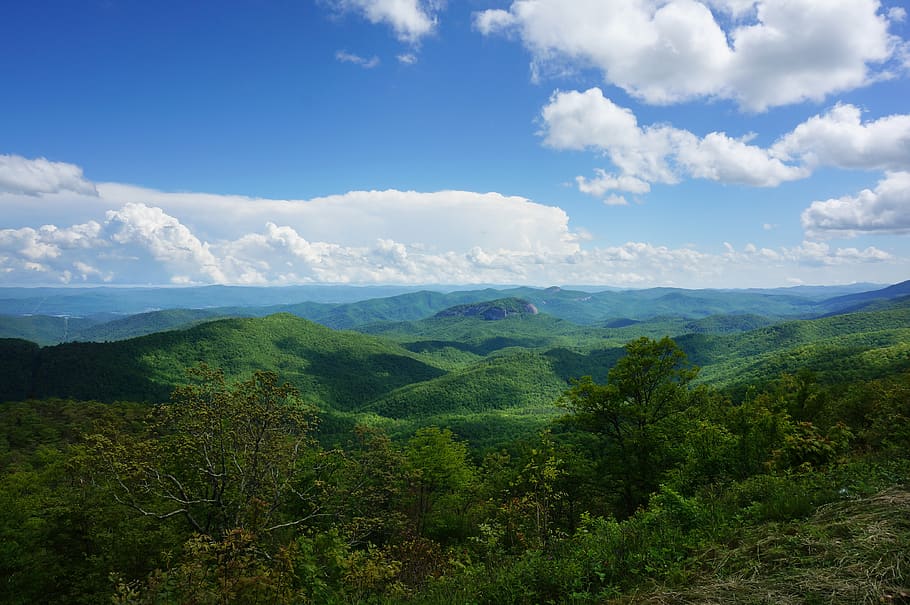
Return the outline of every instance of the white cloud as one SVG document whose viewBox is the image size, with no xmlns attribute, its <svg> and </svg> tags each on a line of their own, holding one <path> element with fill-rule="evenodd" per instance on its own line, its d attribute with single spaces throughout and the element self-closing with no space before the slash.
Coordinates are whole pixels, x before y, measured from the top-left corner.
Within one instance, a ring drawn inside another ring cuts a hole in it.
<svg viewBox="0 0 910 605">
<path fill-rule="evenodd" d="M 630 241 L 620 245 L 565 251 L 534 249 L 519 234 L 508 248 L 473 246 L 460 250 L 436 250 L 420 242 L 408 244 L 382 237 L 355 247 L 305 239 L 292 227 L 272 223 L 234 239 L 205 243 L 175 218 L 154 207 L 131 204 L 109 214 L 109 221 L 89 246 L 77 249 L 53 248 L 54 233 L 77 231 L 79 227 L 0 231 L 0 277 L 3 283 L 68 283 L 74 279 L 89 283 L 226 283 L 249 284 L 341 283 L 458 284 L 485 283 L 525 283 L 529 284 L 578 283 L 629 286 L 661 285 L 734 287 L 783 282 L 797 273 L 808 282 L 835 266 L 841 279 L 852 270 L 855 279 L 870 279 L 869 263 L 881 266 L 887 275 L 902 271 L 897 259 L 880 249 L 832 248 L 823 243 L 806 242 L 795 248 L 764 249 L 750 244 L 739 252 L 728 244 L 722 254 L 707 253 L 691 247 L 673 248 L 645 242 Z"/>
<path fill-rule="evenodd" d="M 84 178 L 82 169 L 72 164 L 50 161 L 44 158 L 29 159 L 16 155 L 0 155 L 0 194 L 7 193 L 36 196 L 67 191 L 87 195 L 96 195 L 95 186 Z"/>
<path fill-rule="evenodd" d="M 384 24 L 392 27 L 398 39 L 404 42 L 417 43 L 422 38 L 432 33 L 436 25 L 438 12 L 443 6 L 441 2 L 414 0 L 325 0 L 325 2 L 339 11 L 356 13 L 374 24 Z"/>
<path fill-rule="evenodd" d="M 27 227 L 18 229 L 5 229 L 0 232 L 0 250 L 16 254 L 27 259 L 35 260 L 58 257 L 61 253 L 59 247 L 42 237 L 49 230 L 45 227 L 40 230 Z"/>
<path fill-rule="evenodd" d="M 723 133 L 713 132 L 700 139 L 694 136 L 688 137 L 680 137 L 681 144 L 676 154 L 677 161 L 690 176 L 721 182 L 766 187 L 776 186 L 783 182 L 801 179 L 809 176 L 810 171 L 804 167 L 788 165 L 772 155 L 769 151 L 760 147 L 748 144 L 748 138 L 734 139 Z"/>
<path fill-rule="evenodd" d="M 582 176 L 576 177 L 578 188 L 581 192 L 596 196 L 603 196 L 608 192 L 614 190 L 640 194 L 646 193 L 650 191 L 650 185 L 646 182 L 635 177 L 626 175 L 618 176 L 606 173 L 603 169 L 595 169 L 597 177 L 589 180 Z"/>
<path fill-rule="evenodd" d="M 341 50 L 340 50 L 335 53 L 336 60 L 361 66 L 365 69 L 372 69 L 380 64 L 380 59 L 376 56 L 367 59 L 358 55 Z"/>
<path fill-rule="evenodd" d="M 860 109 L 850 104 L 838 104 L 825 114 L 812 117 L 776 142 L 772 149 L 774 154 L 786 159 L 796 159 L 811 166 L 826 165 L 852 169 L 900 170 L 910 166 L 910 115 L 904 114 L 886 116 L 870 122 L 863 122 Z"/>
<path fill-rule="evenodd" d="M 78 194 L 42 196 L 42 211 L 52 218 L 65 208 L 81 208 L 85 216 L 70 226 L 49 224 L 0 229 L 0 283 L 13 285 L 61 283 L 175 284 L 198 283 L 279 284 L 312 283 L 387 283 L 420 284 L 523 283 L 528 284 L 579 283 L 630 286 L 662 285 L 731 287 L 775 284 L 797 277 L 808 283 L 854 280 L 898 281 L 907 270 L 905 261 L 877 248 L 835 248 L 810 241 L 792 249 L 754 246 L 714 253 L 687 246 L 676 248 L 645 242 L 593 246 L 594 236 L 581 229 L 569 229 L 569 217 L 562 209 L 496 193 L 465 192 L 361 191 L 308 200 L 276 200 L 194 193 L 171 193 L 104 182 L 98 185 L 98 198 Z M 629 200 L 606 189 L 612 180 L 634 194 L 642 183 L 600 172 L 606 204 L 629 204 Z M 34 197 L 6 193 L 3 204 L 9 208 L 34 207 Z"/>
<path fill-rule="evenodd" d="M 512 12 L 500 9 L 491 9 L 474 14 L 474 27 L 484 35 L 491 35 L 506 32 L 511 28 L 519 23 L 518 18 Z"/>
<path fill-rule="evenodd" d="M 910 114 L 897 114 L 863 122 L 860 108 L 847 104 L 838 104 L 825 113 L 810 118 L 766 148 L 751 144 L 752 134 L 736 138 L 719 131 L 702 136 L 665 124 L 640 126 L 633 112 L 617 105 L 597 87 L 585 91 L 556 91 L 541 112 L 541 134 L 545 145 L 560 150 L 588 150 L 603 153 L 618 170 L 617 175 L 598 168 L 595 178 L 575 177 L 580 191 L 600 197 L 611 191 L 646 193 L 652 183 L 674 184 L 685 178 L 705 179 L 723 183 L 765 187 L 809 177 L 817 167 L 827 166 L 849 169 L 900 171 L 910 165 Z"/>
<path fill-rule="evenodd" d="M 118 244 L 125 245 L 133 244 L 148 251 L 155 260 L 165 264 L 168 268 L 177 272 L 171 279 L 176 283 L 185 283 L 194 281 L 219 282 L 227 281 L 225 274 L 220 270 L 218 261 L 211 252 L 207 243 L 203 243 L 185 226 L 176 218 L 165 213 L 162 209 L 130 202 L 118 210 L 107 211 L 105 224 L 110 231 L 110 239 Z"/>
<path fill-rule="evenodd" d="M 103 242 L 99 237 L 101 230 L 101 225 L 94 221 L 66 228 L 59 228 L 54 225 L 44 225 L 37 229 L 27 227 L 16 229 L 0 229 L 0 251 L 15 253 L 20 256 L 33 261 L 58 258 L 66 250 L 76 250 L 96 247 Z"/>
<path fill-rule="evenodd" d="M 475 14 L 474 25 L 483 35 L 516 34 L 531 54 L 535 73 L 565 70 L 565 64 L 598 68 L 608 82 L 649 103 L 664 104 L 699 98 L 733 99 L 750 112 L 808 100 L 820 101 L 831 94 L 857 88 L 886 75 L 886 63 L 898 53 L 900 40 L 888 32 L 889 18 L 879 13 L 879 0 L 712 0 L 706 3 L 689 0 L 604 2 L 599 0 L 514 0 L 508 10 L 496 9 Z M 735 17 L 725 28 L 712 14 L 710 7 Z"/>
<path fill-rule="evenodd" d="M 604 96 L 599 87 L 584 91 L 555 92 L 541 113 L 543 143 L 557 149 L 589 149 L 603 153 L 621 171 L 618 176 L 599 169 L 597 179 L 576 178 L 580 191 L 602 197 L 609 189 L 643 194 L 649 190 L 649 183 L 676 184 L 683 177 L 700 178 L 719 182 L 768 187 L 809 176 L 809 169 L 786 164 L 769 150 L 748 143 L 750 137 L 732 138 L 724 133 L 714 132 L 702 137 L 668 125 L 639 126 L 635 115 L 628 109 L 620 107 Z"/>
<path fill-rule="evenodd" d="M 309 241 L 329 241 L 344 246 L 369 246 L 379 238 L 411 244 L 418 233 L 421 241 L 438 250 L 465 250 L 476 244 L 487 249 L 510 248 L 521 242 L 521 248 L 531 252 L 550 250 L 569 253 L 577 249 L 577 240 L 568 227 L 569 217 L 562 209 L 533 202 L 522 197 L 463 191 L 420 192 L 391 190 L 379 191 L 358 191 L 307 200 L 277 200 L 194 193 L 169 193 L 132 186 L 104 183 L 97 185 L 102 196 L 119 204 L 133 202 L 159 207 L 211 241 L 233 239 L 250 231 L 251 226 L 264 225 L 268 222 L 289 226 Z"/>
<path fill-rule="evenodd" d="M 891 254 L 874 247 L 868 247 L 861 251 L 856 248 L 839 248 L 832 250 L 828 244 L 817 242 L 805 241 L 798 247 L 785 250 L 785 254 L 799 262 L 814 265 L 832 266 L 859 263 L 876 263 L 893 259 Z"/>
<path fill-rule="evenodd" d="M 814 202 L 801 215 L 802 224 L 808 235 L 821 237 L 834 236 L 854 236 L 861 233 L 910 233 L 910 171 L 887 172 L 873 190 L 865 189 L 855 196 L 845 196 L 840 198 Z"/>
<path fill-rule="evenodd" d="M 401 63 L 405 65 L 412 65 L 417 63 L 418 59 L 416 55 L 412 53 L 404 53 L 396 56 L 397 60 Z"/>
<path fill-rule="evenodd" d="M 629 205 L 628 200 L 623 196 L 612 194 L 603 199 L 603 203 L 608 206 L 625 206 Z"/>
</svg>

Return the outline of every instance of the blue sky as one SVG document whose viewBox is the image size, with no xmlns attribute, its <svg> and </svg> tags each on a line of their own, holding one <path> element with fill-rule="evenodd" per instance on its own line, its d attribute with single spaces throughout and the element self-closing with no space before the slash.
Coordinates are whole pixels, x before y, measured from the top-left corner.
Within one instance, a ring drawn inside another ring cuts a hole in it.
<svg viewBox="0 0 910 605">
<path fill-rule="evenodd" d="M 6 5 L 0 27 L 0 285 L 391 283 L 739 287 L 901 281 L 910 277 L 910 27 L 905 2 L 864 0 L 462 0 L 337 0 L 254 2 L 33 1 Z"/>
</svg>

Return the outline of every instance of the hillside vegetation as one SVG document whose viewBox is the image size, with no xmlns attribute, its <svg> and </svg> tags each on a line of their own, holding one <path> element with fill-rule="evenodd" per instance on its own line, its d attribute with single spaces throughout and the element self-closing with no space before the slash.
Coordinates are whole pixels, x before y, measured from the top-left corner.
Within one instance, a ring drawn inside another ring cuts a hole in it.
<svg viewBox="0 0 910 605">
<path fill-rule="evenodd" d="M 465 415 L 499 412 L 522 416 L 520 424 L 530 431 L 561 411 L 554 404 L 573 379 L 590 374 L 600 381 L 622 353 L 622 344 L 638 337 L 674 336 L 693 362 L 701 367 L 700 382 L 727 389 L 741 399 L 747 387 L 768 383 L 783 373 L 812 372 L 823 385 L 887 376 L 910 367 L 910 307 L 893 305 L 888 309 L 765 325 L 768 320 L 751 315 L 714 317 L 698 320 L 658 318 L 613 328 L 579 325 L 544 314 L 518 314 L 493 322 L 458 312 L 418 321 L 373 324 L 364 328 L 365 334 L 333 330 L 288 314 L 212 321 L 190 328 L 108 343 L 72 343 L 40 348 L 21 340 L 2 340 L 3 399 L 62 397 L 115 401 L 164 402 L 187 368 L 201 361 L 223 369 L 229 378 L 243 378 L 262 368 L 277 371 L 315 405 L 334 416 L 326 430 L 348 427 L 360 417 L 388 427 L 398 435 L 430 419 L 436 423 L 457 422 L 463 430 Z"/>
<path fill-rule="evenodd" d="M 0 338 L 0 472 L 0 603 L 275 603 L 302 604 L 759 603 L 908 602 L 910 446 L 910 303 L 901 286 L 832 299 L 823 289 L 764 292 L 654 290 L 594 293 L 554 288 L 403 293 L 377 300 L 162 310 L 123 317 L 18 318 L 5 324 L 37 339 Z M 111 342 L 40 343 L 59 329 Z"/>
<path fill-rule="evenodd" d="M 245 377 L 262 368 L 275 369 L 316 403 L 341 409 L 356 408 L 377 395 L 411 383 L 429 379 L 442 374 L 443 370 L 426 363 L 396 344 L 356 333 L 338 332 L 284 313 L 264 318 L 218 320 L 185 330 L 158 333 L 130 340 L 107 343 L 70 343 L 42 349 L 33 356 L 34 371 L 28 390 L 36 397 L 68 397 L 109 401 L 123 400 L 157 402 L 166 401 L 172 388 L 183 379 L 185 369 L 203 361 L 223 369 L 232 378 Z"/>
<path fill-rule="evenodd" d="M 167 405 L 46 399 L 0 405 L 0 572 L 6 580 L 1 603 L 272 603 L 503 604 L 900 602 L 907 595 L 910 543 L 907 487 L 910 475 L 910 370 L 859 379 L 848 371 L 823 383 L 801 368 L 798 375 L 764 376 L 737 401 L 704 381 L 682 348 L 669 338 L 632 340 L 618 349 L 503 348 L 445 371 L 392 341 L 350 332 L 338 332 L 286 314 L 263 318 L 226 320 L 116 343 L 63 345 L 42 349 L 23 340 L 2 341 L 4 370 L 11 377 L 30 363 L 84 363 L 65 379 L 85 389 L 129 386 L 105 380 L 140 380 L 144 371 L 164 383 L 179 365 L 202 357 L 226 367 L 198 366 L 179 380 Z M 820 324 L 743 333 L 745 347 L 810 346 L 806 338 L 843 338 L 906 321 L 900 310 L 824 319 Z M 714 346 L 712 356 L 740 355 L 734 343 Z M 273 373 L 254 368 L 265 362 L 283 364 Z M 588 368 L 593 378 L 567 379 Z M 333 440 L 324 441 L 325 424 L 332 425 Z"/>
</svg>

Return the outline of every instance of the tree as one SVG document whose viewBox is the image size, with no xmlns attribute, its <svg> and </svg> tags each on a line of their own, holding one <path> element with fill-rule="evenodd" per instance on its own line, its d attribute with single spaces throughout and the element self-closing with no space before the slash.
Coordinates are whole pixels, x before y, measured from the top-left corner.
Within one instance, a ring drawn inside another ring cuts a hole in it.
<svg viewBox="0 0 910 605">
<path fill-rule="evenodd" d="M 566 404 L 579 426 L 602 437 L 604 450 L 601 462 L 603 475 L 616 483 L 620 493 L 620 509 L 625 514 L 632 514 L 658 486 L 663 474 L 671 464 L 672 452 L 670 435 L 677 431 L 672 421 L 692 404 L 690 385 L 699 370 L 688 363 L 685 353 L 668 336 L 658 341 L 643 337 L 625 344 L 626 355 L 609 371 L 607 385 L 596 384 L 590 376 L 582 377 L 566 394 Z"/>
<path fill-rule="evenodd" d="M 302 404 L 295 387 L 279 383 L 276 373 L 257 372 L 249 379 L 230 386 L 225 383 L 223 372 L 201 365 L 188 372 L 197 382 L 176 388 L 170 404 L 158 407 L 149 419 L 148 434 L 138 439 L 118 434 L 92 436 L 94 450 L 114 498 L 143 515 L 160 519 L 182 517 L 193 531 L 219 539 L 235 527 L 263 534 L 307 522 L 321 512 L 320 482 L 314 478 L 322 459 L 311 436 L 316 424 L 313 410 Z"/>
<path fill-rule="evenodd" d="M 468 450 L 466 444 L 456 439 L 450 430 L 436 427 L 427 427 L 418 430 L 406 445 L 404 453 L 411 477 L 410 486 L 413 498 L 412 515 L 415 529 L 418 535 L 427 531 L 432 512 L 439 513 L 435 515 L 438 526 L 431 528 L 445 533 L 462 529 L 451 525 L 462 525 L 466 513 L 467 493 L 476 478 L 475 470 L 468 460 Z M 436 503 L 446 500 L 447 510 L 435 511 Z M 450 519 L 439 519 L 446 516 Z"/>
</svg>

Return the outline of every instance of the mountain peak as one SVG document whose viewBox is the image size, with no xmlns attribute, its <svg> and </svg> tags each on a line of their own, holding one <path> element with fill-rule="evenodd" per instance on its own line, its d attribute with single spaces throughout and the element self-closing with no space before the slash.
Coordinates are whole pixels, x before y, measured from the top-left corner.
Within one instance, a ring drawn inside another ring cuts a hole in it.
<svg viewBox="0 0 910 605">
<path fill-rule="evenodd" d="M 518 298 L 505 298 L 491 301 L 465 304 L 454 306 L 437 313 L 434 317 L 475 317 L 485 320 L 500 320 L 509 317 L 524 315 L 538 315 L 538 309 L 528 301 Z"/>
</svg>

